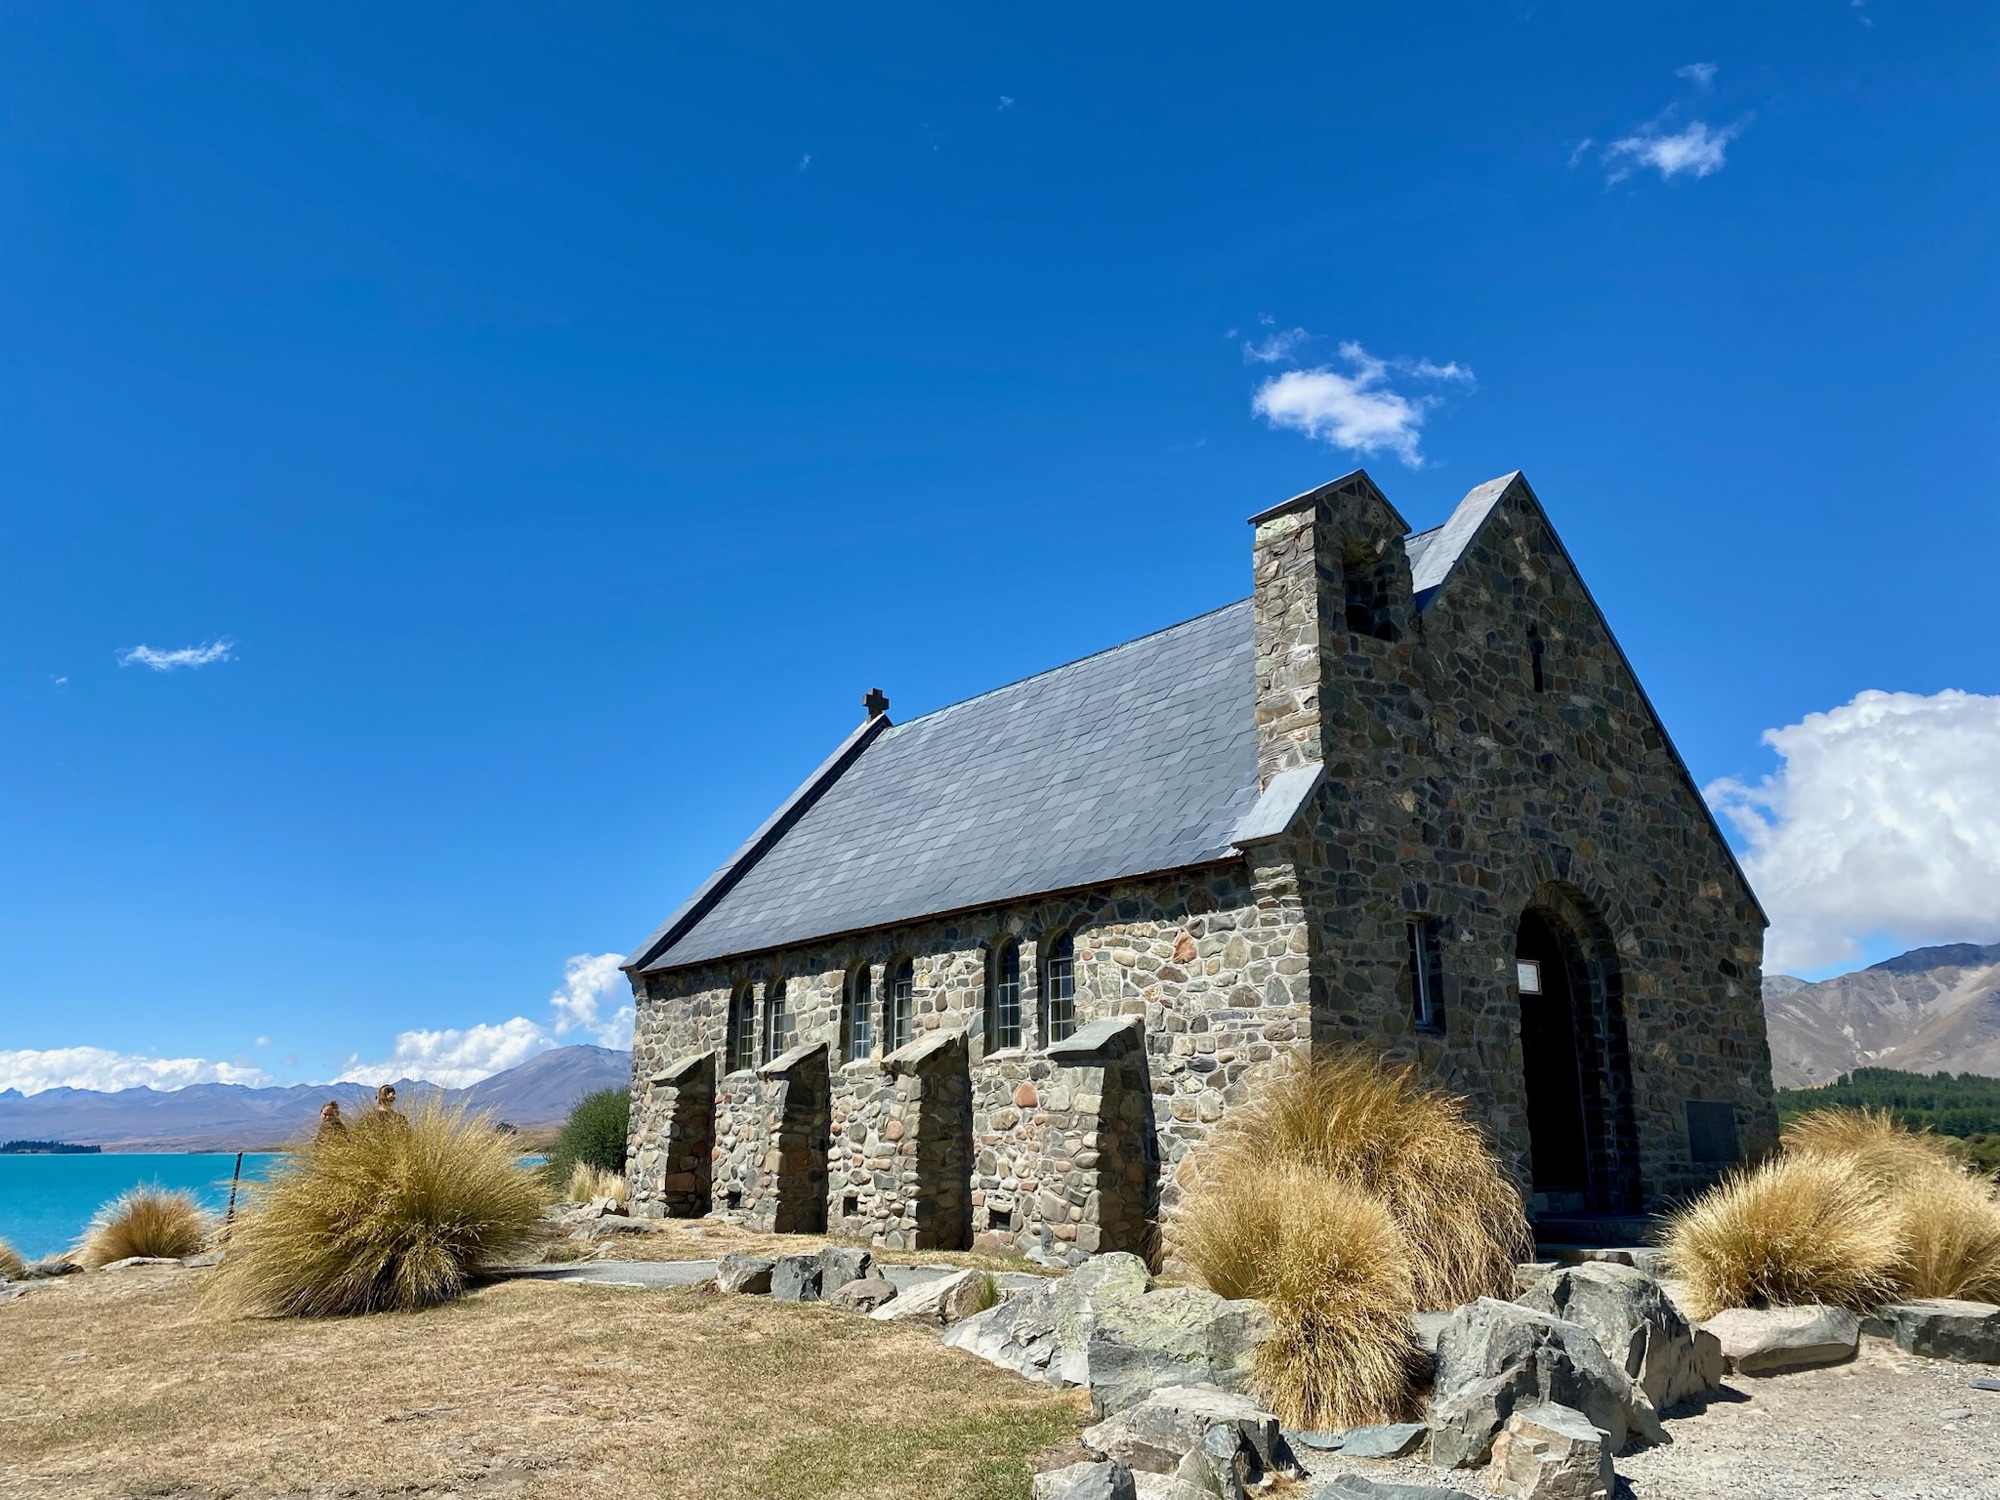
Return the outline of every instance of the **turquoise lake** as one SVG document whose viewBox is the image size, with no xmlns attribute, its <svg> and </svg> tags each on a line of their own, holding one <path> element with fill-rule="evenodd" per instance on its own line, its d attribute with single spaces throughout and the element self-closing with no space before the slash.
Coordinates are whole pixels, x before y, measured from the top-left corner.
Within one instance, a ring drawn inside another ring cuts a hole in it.
<svg viewBox="0 0 2000 1500">
<path fill-rule="evenodd" d="M 227 1206 L 236 1153 L 112 1153 L 67 1155 L 0 1155 L 0 1239 L 6 1239 L 24 1258 L 33 1259 L 67 1249 L 75 1242 L 99 1207 L 127 1190 L 145 1183 L 191 1191 L 205 1207 L 219 1215 Z M 279 1153 L 246 1153 L 243 1158 L 244 1180 L 262 1179 Z"/>
</svg>

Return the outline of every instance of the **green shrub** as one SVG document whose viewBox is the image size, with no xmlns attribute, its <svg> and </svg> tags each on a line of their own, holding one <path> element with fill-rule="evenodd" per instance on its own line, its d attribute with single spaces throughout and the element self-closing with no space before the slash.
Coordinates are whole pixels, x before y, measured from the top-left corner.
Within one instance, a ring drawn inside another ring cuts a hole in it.
<svg viewBox="0 0 2000 1500">
<path fill-rule="evenodd" d="M 550 1176 L 558 1183 L 566 1183 L 579 1163 L 607 1174 L 624 1174 L 630 1115 L 630 1089 L 609 1088 L 586 1095 L 574 1105 L 551 1153 Z"/>
<path fill-rule="evenodd" d="M 211 1223 L 187 1191 L 168 1191 L 156 1186 L 144 1186 L 132 1189 L 99 1209 L 79 1245 L 76 1257 L 84 1266 L 94 1269 L 130 1257 L 182 1257 L 201 1253 L 207 1246 Z"/>
<path fill-rule="evenodd" d="M 482 1118 L 428 1104 L 412 1116 L 370 1114 L 299 1147 L 268 1181 L 253 1189 L 250 1210 L 238 1218 L 218 1289 L 226 1304 L 262 1316 L 328 1316 L 425 1307 L 456 1297 L 484 1270 L 526 1250 L 539 1239 L 546 1193 L 540 1177 L 518 1166 L 513 1142 Z"/>
</svg>

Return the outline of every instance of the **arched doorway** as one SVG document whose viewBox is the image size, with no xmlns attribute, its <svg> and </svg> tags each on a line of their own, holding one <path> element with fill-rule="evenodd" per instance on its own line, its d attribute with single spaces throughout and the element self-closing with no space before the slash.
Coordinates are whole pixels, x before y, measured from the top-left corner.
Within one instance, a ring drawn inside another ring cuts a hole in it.
<svg viewBox="0 0 2000 1500">
<path fill-rule="evenodd" d="M 1546 892 L 1522 916 L 1517 936 L 1517 978 L 1533 1190 L 1540 1212 L 1548 1215 L 1629 1213 L 1637 1209 L 1640 1197 L 1636 1136 L 1631 1103 L 1631 1072 L 1617 966 L 1606 945 L 1592 939 L 1594 926 L 1585 908 L 1562 893 Z"/>
</svg>

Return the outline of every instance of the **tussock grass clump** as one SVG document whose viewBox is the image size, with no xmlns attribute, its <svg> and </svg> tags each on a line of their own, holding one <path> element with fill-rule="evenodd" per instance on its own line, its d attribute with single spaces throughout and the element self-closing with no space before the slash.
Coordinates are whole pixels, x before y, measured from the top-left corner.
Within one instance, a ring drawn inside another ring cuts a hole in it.
<svg viewBox="0 0 2000 1500">
<path fill-rule="evenodd" d="M 241 1311 L 271 1316 L 330 1316 L 431 1306 L 459 1295 L 482 1270 L 524 1250 L 537 1239 L 546 1190 L 537 1176 L 516 1166 L 513 1143 L 481 1117 L 469 1117 L 464 1110 L 427 1105 L 410 1118 L 375 1113 L 306 1143 L 253 1196 L 251 1209 L 238 1220 L 218 1290 L 226 1303 Z"/>
<path fill-rule="evenodd" d="M 1826 1302 L 1862 1310 L 1897 1298 L 1953 1296 L 1984 1300 L 2000 1299 L 2000 1189 L 1959 1163 L 1948 1141 L 1925 1131 L 1910 1131 L 1885 1110 L 1822 1109 L 1802 1117 L 1785 1132 L 1782 1155 L 1754 1171 L 1734 1176 L 1673 1218 L 1666 1249 L 1707 1316 L 1725 1307 Z"/>
<path fill-rule="evenodd" d="M 2000 1193 L 1991 1180 L 1956 1167 L 1932 1172 L 1905 1192 L 1898 1207 L 1907 1266 L 1905 1295 L 1916 1297 L 1945 1297 L 2000 1303 Z"/>
<path fill-rule="evenodd" d="M 566 1185 L 566 1195 L 569 1200 L 586 1203 L 598 1198 L 609 1198 L 622 1205 L 626 1202 L 626 1181 L 622 1173 L 608 1171 L 584 1161 L 577 1161 L 571 1170 Z"/>
<path fill-rule="evenodd" d="M 1257 1351 L 1254 1376 L 1259 1394 L 1287 1426 L 1315 1430 L 1400 1420 L 1412 1414 L 1422 1361 L 1411 1322 L 1417 1300 L 1408 1241 L 1381 1199 L 1349 1183 L 1299 1163 L 1267 1162 L 1228 1171 L 1193 1193 L 1175 1221 L 1177 1255 L 1219 1295 L 1262 1300 L 1273 1317 L 1275 1332 Z"/>
<path fill-rule="evenodd" d="M 0 1239 L 0 1276 L 9 1279 L 20 1279 L 25 1271 L 25 1262 L 13 1246 L 4 1239 Z"/>
<path fill-rule="evenodd" d="M 1785 1154 L 1729 1177 L 1671 1220 L 1666 1245 L 1669 1259 L 1687 1286 L 1698 1317 L 1709 1317 L 1724 1309 L 1825 1303 L 1864 1311 L 1897 1294 L 1905 1270 L 1899 1229 L 1862 1173 L 1844 1161 L 1814 1153 Z"/>
<path fill-rule="evenodd" d="M 207 1247 L 212 1223 L 189 1193 L 142 1185 L 125 1193 L 100 1208 L 77 1246 L 76 1259 L 91 1270 L 131 1257 L 180 1257 L 199 1254 Z"/>
<path fill-rule="evenodd" d="M 1189 1161 L 1187 1192 L 1166 1226 L 1170 1257 L 1222 1296 L 1259 1298 L 1270 1310 L 1277 1330 L 1256 1355 L 1259 1394 L 1288 1424 L 1305 1427 L 1347 1426 L 1402 1419 L 1415 1411 L 1422 1364 L 1410 1318 L 1415 1311 L 1452 1308 L 1482 1295 L 1511 1296 L 1515 1262 L 1533 1248 L 1521 1198 L 1457 1098 L 1416 1081 L 1411 1071 L 1359 1051 L 1294 1059 L 1265 1078 L 1251 1099 L 1223 1118 L 1210 1142 Z"/>
<path fill-rule="evenodd" d="M 1359 1050 L 1297 1060 L 1267 1079 L 1249 1101 L 1224 1118 L 1199 1166 L 1203 1179 L 1219 1180 L 1265 1163 L 1289 1163 L 1313 1169 L 1379 1198 L 1406 1237 L 1418 1309 L 1448 1310 L 1483 1295 L 1511 1297 L 1515 1263 L 1531 1255 L 1534 1244 L 1519 1191 L 1505 1174 L 1460 1098 L 1417 1081 L 1410 1067 L 1397 1067 Z"/>
</svg>

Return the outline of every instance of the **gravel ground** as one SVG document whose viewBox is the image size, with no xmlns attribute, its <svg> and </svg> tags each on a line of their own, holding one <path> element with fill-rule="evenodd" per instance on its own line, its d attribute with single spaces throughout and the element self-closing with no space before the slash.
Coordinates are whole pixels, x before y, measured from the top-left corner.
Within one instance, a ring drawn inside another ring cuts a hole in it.
<svg viewBox="0 0 2000 1500">
<path fill-rule="evenodd" d="M 1672 1444 L 1617 1459 L 1622 1500 L 2000 1500 L 2000 1393 L 1973 1390 L 1972 1377 L 1999 1373 L 1989 1367 L 1946 1363 L 1905 1355 L 1884 1341 L 1865 1339 L 1859 1359 L 1849 1364 L 1754 1380 L 1734 1377 L 1705 1409 L 1668 1418 Z M 1299 1450 L 1316 1476 L 1355 1471 L 1386 1480 L 1448 1485 L 1479 1495 L 1485 1488 L 1476 1472 L 1448 1476 L 1419 1462 L 1374 1463 Z"/>
</svg>

